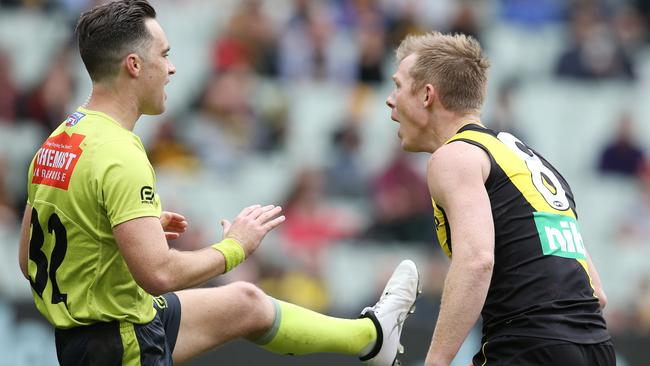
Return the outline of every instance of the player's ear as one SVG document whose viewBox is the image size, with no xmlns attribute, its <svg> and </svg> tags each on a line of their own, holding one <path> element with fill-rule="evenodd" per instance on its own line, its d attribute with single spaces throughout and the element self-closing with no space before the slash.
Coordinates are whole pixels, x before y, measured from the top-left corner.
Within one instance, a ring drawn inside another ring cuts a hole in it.
<svg viewBox="0 0 650 366">
<path fill-rule="evenodd" d="M 424 94 L 422 104 L 423 102 L 423 107 L 427 108 L 428 107 L 432 105 L 433 105 L 435 94 L 435 88 L 430 84 L 426 84 L 424 88 Z"/>
<path fill-rule="evenodd" d="M 142 59 L 135 53 L 131 53 L 126 56 L 125 61 L 125 66 L 128 73 L 131 77 L 138 77 L 142 69 Z"/>
</svg>

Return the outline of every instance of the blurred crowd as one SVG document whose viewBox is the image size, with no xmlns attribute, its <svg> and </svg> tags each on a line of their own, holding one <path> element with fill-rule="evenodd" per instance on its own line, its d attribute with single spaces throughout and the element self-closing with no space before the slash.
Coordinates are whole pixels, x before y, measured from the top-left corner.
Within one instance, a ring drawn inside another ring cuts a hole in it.
<svg viewBox="0 0 650 366">
<path fill-rule="evenodd" d="M 394 61 L 393 49 L 407 33 L 435 30 L 466 33 L 482 41 L 496 28 L 504 24 L 524 32 L 541 32 L 549 27 L 560 30 L 559 45 L 545 78 L 578 83 L 613 81 L 633 86 L 646 82 L 638 61 L 647 57 L 650 38 L 650 6 L 647 1 L 583 0 L 429 0 L 284 0 L 274 9 L 275 1 L 244 0 L 227 3 L 227 14 L 211 34 L 198 92 L 188 93 L 184 105 L 156 118 L 155 127 L 143 140 L 161 181 L 180 176 L 200 177 L 206 174 L 214 180 L 202 183 L 219 188 L 221 182 L 235 181 L 250 161 L 276 161 L 297 153 L 290 151 L 296 130 L 309 127 L 310 120 L 295 121 L 295 85 L 334 85 L 336 92 L 347 95 L 347 102 L 338 106 L 344 117 L 332 120 L 317 144 L 325 144 L 325 160 L 279 167 L 284 183 L 272 203 L 283 205 L 287 220 L 270 241 L 267 251 L 227 277 L 252 279 L 271 294 L 319 310 L 354 314 L 359 310 L 333 307 L 338 301 L 326 281 L 334 247 L 343 245 L 363 247 L 369 243 L 379 250 L 397 245 L 422 254 L 427 286 L 425 296 L 433 309 L 439 300 L 446 264 L 436 243 L 430 198 L 426 187 L 422 158 L 401 153 L 396 142 L 370 150 L 384 152 L 379 165 L 369 164 L 364 152 L 373 142 L 369 119 L 383 111 L 383 124 L 390 125 L 388 110 L 367 112 L 384 106 L 371 104 L 386 97 Z M 87 93 L 78 77 L 79 62 L 72 32 L 78 14 L 99 1 L 83 0 L 0 0 L 0 14 L 16 11 L 59 15 L 70 36 L 56 47 L 38 81 L 21 86 L 14 78 L 15 50 L 0 42 L 0 131 L 2 144 L 9 146 L 24 133 L 28 136 L 19 152 L 0 149 L 0 232 L 5 239 L 17 231 L 25 202 L 27 166 L 40 141 L 83 101 L 77 97 Z M 610 141 L 603 143 L 593 161 L 582 162 L 599 175 L 620 177 L 638 186 L 638 196 L 620 217 L 611 219 L 616 229 L 607 245 L 650 245 L 650 167 L 647 140 L 639 140 L 635 128 L 650 121 L 635 120 L 631 113 L 622 112 L 619 119 L 611 121 Z M 490 107 L 482 119 L 488 126 L 527 137 L 512 102 L 528 75 L 512 71 L 499 73 L 491 83 Z M 650 275 L 635 277 L 637 295 L 607 312 L 612 332 L 650 333 Z M 216 240 L 210 227 L 192 225 L 189 234 L 171 244 L 179 249 L 194 249 Z M 197 4 L 201 0 L 160 0 L 152 3 L 177 8 L 181 15 L 184 4 Z M 171 60 L 185 56 L 173 53 L 176 45 L 172 44 Z M 219 217 L 209 217 L 207 222 L 214 226 Z M 262 176 L 257 183 L 262 190 L 266 182 Z M 369 286 L 379 286 L 384 278 L 379 278 Z M 375 268 L 380 276 L 388 275 L 382 268 Z M 18 270 L 10 257 L 7 266 Z M 185 207 L 171 196 L 168 201 Z M 494 50 L 484 43 L 489 55 Z"/>
</svg>

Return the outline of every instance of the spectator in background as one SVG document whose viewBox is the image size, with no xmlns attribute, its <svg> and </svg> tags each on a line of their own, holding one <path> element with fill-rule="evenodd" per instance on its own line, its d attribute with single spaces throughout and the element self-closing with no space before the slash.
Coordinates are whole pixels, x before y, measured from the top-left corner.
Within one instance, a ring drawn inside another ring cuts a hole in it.
<svg viewBox="0 0 650 366">
<path fill-rule="evenodd" d="M 634 200 L 632 205 L 626 208 L 625 212 L 621 215 L 618 231 L 620 243 L 624 244 L 628 243 L 633 245 L 638 244 L 647 245 L 650 237 L 650 165 L 645 165 L 639 172 L 639 196 Z"/>
<path fill-rule="evenodd" d="M 4 51 L 0 49 L 0 122 L 12 122 L 16 116 L 16 106 L 19 93 L 12 77 L 12 72 L 11 61 L 7 54 Z"/>
<path fill-rule="evenodd" d="M 644 43 L 647 39 L 648 30 L 644 22 L 643 16 L 636 8 L 624 5 L 615 10 L 613 21 L 613 28 L 617 38 L 620 42 L 623 49 L 626 53 L 632 56 L 636 56 L 639 51 L 643 49 Z"/>
<path fill-rule="evenodd" d="M 66 116 L 70 106 L 74 92 L 75 85 L 71 68 L 72 63 L 71 58 L 73 48 L 67 46 L 55 56 L 46 73 L 42 81 L 30 92 L 25 95 L 22 99 L 19 117 L 37 122 L 43 125 L 47 131 L 53 130 Z"/>
<path fill-rule="evenodd" d="M 436 240 L 433 233 L 434 223 L 431 202 L 425 180 L 410 164 L 407 154 L 399 152 L 394 159 L 385 169 L 371 181 L 371 197 L 374 215 L 372 223 L 364 235 L 366 238 L 384 241 L 397 241 L 426 243 L 428 245 Z"/>
<path fill-rule="evenodd" d="M 527 27 L 532 29 L 541 27 L 564 20 L 565 16 L 567 3 L 563 0 L 499 0 L 501 18 L 505 21 Z"/>
<path fill-rule="evenodd" d="M 200 163 L 193 153 L 192 149 L 185 144 L 177 137 L 177 133 L 175 129 L 176 124 L 172 118 L 158 124 L 158 127 L 150 146 L 147 150 L 150 161 L 155 168 L 159 171 L 164 170 L 171 170 L 183 173 L 194 172 L 199 168 Z"/>
<path fill-rule="evenodd" d="M 634 295 L 625 304 L 611 310 L 606 314 L 607 318 L 608 328 L 612 329 L 612 333 L 625 338 L 631 335 L 634 337 L 650 335 L 650 277 L 646 274 L 637 274 L 629 279 Z M 629 363 L 635 365 L 639 363 Z M 644 338 L 637 338 L 641 340 Z"/>
<path fill-rule="evenodd" d="M 632 3 L 634 10 L 638 13 L 641 18 L 641 20 L 646 31 L 650 30 L 650 2 L 646 0 L 633 0 Z M 646 32 L 646 41 L 649 40 Z"/>
<path fill-rule="evenodd" d="M 275 76 L 277 72 L 276 58 L 278 37 L 278 32 L 273 21 L 265 12 L 262 2 L 258 0 L 245 0 L 238 5 L 227 23 L 225 32 L 219 37 L 214 46 L 213 64 L 216 71 L 227 69 L 245 64 L 251 66 L 257 74 Z"/>
<path fill-rule="evenodd" d="M 299 173 L 291 190 L 283 205 L 286 217 L 286 221 L 280 229 L 280 233 L 286 244 L 287 252 L 296 256 L 309 271 L 317 272 L 320 265 L 320 255 L 325 248 L 341 239 L 352 237 L 360 231 L 361 220 L 355 213 L 342 207 L 332 205 L 326 198 L 325 193 L 323 170 L 315 168 L 305 168 Z"/>
<path fill-rule="evenodd" d="M 15 202 L 16 197 L 11 197 L 7 189 L 7 177 L 9 170 L 8 162 L 0 155 L 0 233 L 12 232 L 17 226 L 19 222 L 19 217 L 16 208 L 17 202 Z"/>
<path fill-rule="evenodd" d="M 643 150 L 637 141 L 635 141 L 633 127 L 633 122 L 631 117 L 628 113 L 624 113 L 620 117 L 616 125 L 616 130 L 613 135 L 614 139 L 605 146 L 600 154 L 598 165 L 598 169 L 600 173 L 608 173 L 617 174 L 625 176 L 636 176 L 641 168 L 644 161 L 644 154 Z"/>
<path fill-rule="evenodd" d="M 333 132 L 326 172 L 327 178 L 327 194 L 335 198 L 344 198 L 355 201 L 364 206 L 366 205 L 369 191 L 369 172 L 361 157 L 362 138 L 360 130 L 362 125 L 367 119 L 366 113 L 369 108 L 369 104 L 375 93 L 375 89 L 365 83 L 358 83 L 353 89 L 347 100 L 347 112 L 341 125 Z"/>
<path fill-rule="evenodd" d="M 351 0 L 342 2 L 336 25 L 340 28 L 346 29 L 356 33 L 356 42 L 358 46 L 359 53 L 357 61 L 357 78 L 360 82 L 372 85 L 380 84 L 384 79 L 382 68 L 386 51 L 386 38 L 387 20 L 385 12 L 380 3 L 376 0 Z"/>
<path fill-rule="evenodd" d="M 477 18 L 476 1 L 468 0 L 459 2 L 457 11 L 452 21 L 451 22 L 449 32 L 452 33 L 460 33 L 471 36 L 480 41 L 482 40 L 480 26 Z"/>
<path fill-rule="evenodd" d="M 489 127 L 496 131 L 502 131 L 511 133 L 521 137 L 525 138 L 524 134 L 519 131 L 517 120 L 512 105 L 512 97 L 518 86 L 518 81 L 514 79 L 505 81 L 498 89 L 497 100 L 491 117 L 489 120 Z"/>
<path fill-rule="evenodd" d="M 281 149 L 286 135 L 286 127 L 288 110 L 287 97 L 283 90 L 274 83 L 264 83 L 245 62 L 209 76 L 205 87 L 188 116 L 183 116 L 182 129 L 172 132 L 176 136 L 181 149 L 189 148 L 188 154 L 198 157 L 203 166 L 215 172 L 223 173 L 225 178 L 237 171 L 241 163 L 253 154 L 274 152 Z"/>
<path fill-rule="evenodd" d="M 366 196 L 368 184 L 366 173 L 359 155 L 361 140 L 357 126 L 358 122 L 353 119 L 348 119 L 340 128 L 336 130 L 332 137 L 332 150 L 330 164 L 326 169 L 327 177 L 327 188 L 328 194 L 337 197 L 349 197 L 354 198 Z"/>
<path fill-rule="evenodd" d="M 335 29 L 335 18 L 333 10 L 327 3 L 319 1 L 299 1 L 295 11 L 280 40 L 279 65 L 280 76 L 284 79 L 290 81 L 331 81 L 347 83 L 353 81 L 356 76 L 355 64 L 358 51 L 347 29 Z"/>
<path fill-rule="evenodd" d="M 225 177 L 235 172 L 240 162 L 250 155 L 254 148 L 256 128 L 256 114 L 251 99 L 256 83 L 255 76 L 248 67 L 242 65 L 217 74 L 212 74 L 203 93 L 199 98 L 198 109 L 186 119 L 187 126 L 180 131 L 183 139 L 194 151 L 205 167 L 213 171 L 223 173 Z"/>
<path fill-rule="evenodd" d="M 641 277 L 638 281 L 636 295 L 634 298 L 634 302 L 633 306 L 634 310 L 634 318 L 632 324 L 636 329 L 635 329 L 638 333 L 647 335 L 650 334 L 650 279 L 647 275 Z"/>
<path fill-rule="evenodd" d="M 386 39 L 386 27 L 380 13 L 369 13 L 366 17 L 361 18 L 357 29 L 357 33 L 360 55 L 359 53 L 357 76 L 359 81 L 366 84 L 375 85 L 382 83 L 385 80 L 382 69 L 384 60 Z"/>
<path fill-rule="evenodd" d="M 55 8 L 56 0 L 0 0 L 0 6 L 19 7 L 23 7 L 33 9 L 51 10 Z"/>
<path fill-rule="evenodd" d="M 290 108 L 290 100 L 284 87 L 274 79 L 273 81 L 267 80 L 258 80 L 254 93 L 251 97 L 255 100 L 256 115 L 259 120 L 255 133 L 256 137 L 255 144 L 256 150 L 262 153 L 271 153 L 281 151 L 284 147 L 286 143 L 287 133 L 287 127 Z"/>
<path fill-rule="evenodd" d="M 618 79 L 631 81 L 637 78 L 632 60 L 625 52 L 621 43 L 604 17 L 600 8 L 594 3 L 588 1 L 580 3 L 574 7 L 572 18 L 573 44 L 563 52 L 556 65 L 556 74 L 561 77 L 583 80 Z"/>
<path fill-rule="evenodd" d="M 400 4 L 402 5 L 392 14 L 392 16 L 389 21 L 387 40 L 387 49 L 393 49 L 398 46 L 401 41 L 406 35 L 416 33 L 422 33 L 426 30 L 419 23 L 417 19 L 418 11 L 418 7 L 416 1 L 408 1 Z"/>
<path fill-rule="evenodd" d="M 384 10 L 379 1 L 377 0 L 343 0 L 345 1 L 340 1 L 336 4 L 337 24 L 343 27 L 352 29 L 361 27 L 362 23 L 370 21 L 374 22 L 376 21 L 383 22 L 385 17 Z"/>
<path fill-rule="evenodd" d="M 277 298 L 281 298 L 296 305 L 302 306 L 314 311 L 323 312 L 329 311 L 329 307 L 331 298 L 326 285 L 320 277 L 315 273 L 310 273 L 302 268 L 292 268 L 288 265 L 280 267 L 269 263 L 263 263 L 263 261 L 258 259 L 259 264 L 259 277 L 254 282 L 266 293 L 270 296 Z"/>
</svg>

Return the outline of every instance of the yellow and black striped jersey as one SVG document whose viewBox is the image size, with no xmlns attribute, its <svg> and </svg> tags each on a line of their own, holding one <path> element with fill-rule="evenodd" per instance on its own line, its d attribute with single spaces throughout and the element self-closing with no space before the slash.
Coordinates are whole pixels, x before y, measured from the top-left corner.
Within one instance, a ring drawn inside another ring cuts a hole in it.
<svg viewBox="0 0 650 366">
<path fill-rule="evenodd" d="M 484 341 L 503 335 L 527 336 L 565 340 L 580 343 L 598 343 L 610 338 L 590 279 L 585 248 L 577 218 L 574 198 L 571 189 L 559 172 L 540 155 L 509 133 L 498 133 L 475 124 L 471 124 L 464 127 L 446 143 L 461 141 L 482 148 L 490 157 L 491 169 L 485 185 L 490 200 L 495 232 L 495 256 L 493 273 L 485 304 L 482 312 Z M 444 208 L 436 204 L 434 199 L 433 204 L 438 239 L 444 251 L 450 258 L 453 254 L 453 242 Z"/>
</svg>

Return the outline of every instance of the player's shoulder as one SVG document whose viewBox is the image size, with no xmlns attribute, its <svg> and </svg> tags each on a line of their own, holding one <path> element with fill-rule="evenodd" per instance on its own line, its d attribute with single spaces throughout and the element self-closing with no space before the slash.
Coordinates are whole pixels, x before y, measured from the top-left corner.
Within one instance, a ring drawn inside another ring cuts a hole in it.
<svg viewBox="0 0 650 366">
<path fill-rule="evenodd" d="M 82 121 L 76 126 L 70 127 L 62 124 L 58 130 L 58 136 L 64 136 L 77 141 L 82 163 L 80 167 L 96 173 L 109 166 L 117 164 L 123 165 L 136 164 L 143 159 L 146 160 L 146 153 L 142 144 L 137 136 L 120 126 L 115 126 L 109 123 L 101 122 L 101 119 L 92 120 Z"/>
<path fill-rule="evenodd" d="M 455 140 L 443 145 L 434 152 L 429 158 L 428 165 L 430 169 L 443 170 L 451 170 L 455 171 L 462 170 L 476 166 L 480 166 L 489 162 L 489 158 L 485 150 L 473 144 L 460 140 Z"/>
<path fill-rule="evenodd" d="M 83 107 L 79 107 L 76 111 L 67 116 L 67 117 L 60 126 L 65 128 L 67 131 L 90 134 L 95 134 L 99 137 L 114 138 L 120 137 L 124 138 L 134 134 L 123 127 L 112 117 L 105 113 L 93 110 L 87 109 Z"/>
<path fill-rule="evenodd" d="M 83 147 L 91 149 L 102 145 L 110 141 L 115 141 L 125 143 L 132 142 L 134 134 L 130 131 L 126 130 L 115 121 L 105 114 L 89 110 L 79 107 L 76 111 L 68 115 L 66 119 L 50 134 L 49 139 L 60 135 L 59 139 L 67 137 L 77 136 L 76 139 L 81 139 Z"/>
<path fill-rule="evenodd" d="M 149 164 L 146 152 L 142 144 L 135 140 L 126 138 L 105 138 L 98 142 L 94 148 L 94 162 L 98 167 L 116 165 L 114 164 L 129 166 L 139 166 Z"/>
<path fill-rule="evenodd" d="M 455 191 L 459 186 L 475 186 L 479 184 L 484 184 L 491 171 L 491 166 L 490 159 L 486 152 L 481 148 L 473 144 L 462 141 L 456 141 L 443 145 L 432 154 L 428 162 L 427 171 L 427 178 L 429 189 L 433 196 L 440 196 L 445 192 Z"/>
<path fill-rule="evenodd" d="M 96 145 L 98 149 L 106 151 L 106 150 L 110 150 L 116 154 L 120 155 L 138 153 L 144 153 L 145 151 L 144 147 L 141 142 L 136 136 L 99 136 Z"/>
</svg>

